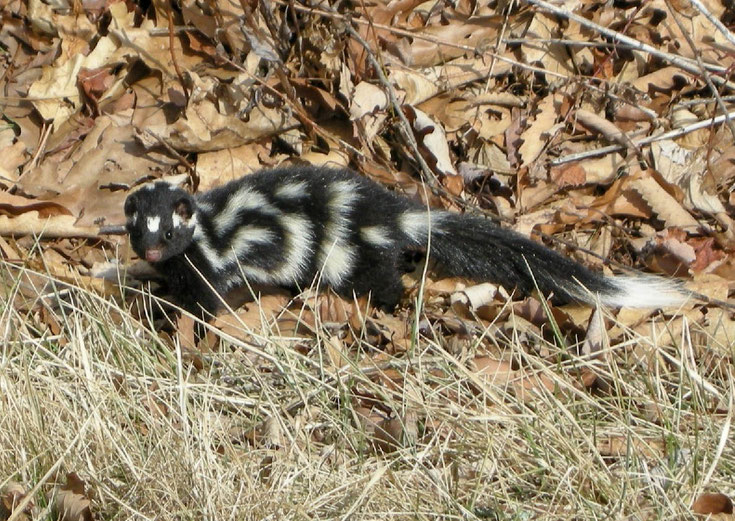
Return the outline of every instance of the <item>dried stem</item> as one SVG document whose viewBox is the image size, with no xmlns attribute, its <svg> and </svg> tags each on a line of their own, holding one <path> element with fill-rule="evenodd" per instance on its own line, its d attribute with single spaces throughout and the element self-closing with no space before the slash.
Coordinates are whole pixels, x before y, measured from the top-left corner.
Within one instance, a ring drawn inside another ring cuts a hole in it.
<svg viewBox="0 0 735 521">
<path fill-rule="evenodd" d="M 651 136 L 637 140 L 632 141 L 638 147 L 645 146 L 658 141 L 671 139 L 705 128 L 728 121 L 735 116 L 735 112 L 731 112 L 713 118 L 697 122 L 678 129 L 672 130 L 659 135 Z M 585 159 L 607 155 L 608 154 L 624 150 L 627 148 L 618 144 L 608 146 L 575 154 L 564 156 L 550 162 L 550 166 L 555 166 Z"/>
<path fill-rule="evenodd" d="M 667 4 L 669 10 L 673 19 L 679 28 L 682 34 L 686 40 L 701 70 L 700 74 L 715 98 L 718 106 L 723 114 L 727 114 L 727 108 L 724 103 L 717 88 L 713 83 L 712 78 L 705 66 L 701 58 L 701 54 L 688 32 L 681 22 L 674 9 L 672 9 L 671 5 Z M 735 126 L 731 120 L 727 117 L 726 122 L 734 138 L 735 136 Z"/>
<path fill-rule="evenodd" d="M 416 160 L 419 164 L 426 180 L 432 188 L 440 186 L 436 179 L 434 174 L 421 154 L 410 123 L 403 112 L 402 106 L 397 97 L 395 91 L 385 75 L 370 46 L 357 32 L 348 22 L 345 26 L 347 33 L 360 44 L 365 50 L 368 60 L 374 68 L 380 82 L 385 89 L 389 97 L 390 102 L 397 116 L 401 122 L 401 127 L 405 139 L 412 151 Z"/>
<path fill-rule="evenodd" d="M 594 30 L 616 42 L 620 42 L 629 46 L 633 49 L 644 52 L 661 59 L 685 71 L 698 76 L 701 72 L 698 64 L 693 60 L 672 54 L 663 52 L 651 46 L 618 32 L 602 26 L 562 8 L 553 5 L 543 0 L 524 0 L 528 3 L 549 11 L 556 15 L 572 20 L 587 28 Z M 721 77 L 713 76 L 712 81 L 735 91 L 735 84 Z M 704 63 L 704 67 L 710 71 L 723 73 L 728 70 L 721 65 Z"/>
</svg>

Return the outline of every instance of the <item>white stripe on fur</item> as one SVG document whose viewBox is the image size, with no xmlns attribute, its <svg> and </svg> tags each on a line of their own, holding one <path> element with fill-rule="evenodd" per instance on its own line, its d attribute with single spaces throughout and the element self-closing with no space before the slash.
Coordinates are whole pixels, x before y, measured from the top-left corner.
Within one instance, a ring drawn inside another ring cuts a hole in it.
<svg viewBox="0 0 735 521">
<path fill-rule="evenodd" d="M 230 196 L 221 210 L 213 219 L 213 225 L 218 234 L 224 235 L 237 226 L 240 213 L 243 210 L 256 210 L 262 213 L 270 215 L 274 215 L 278 213 L 278 209 L 273 206 L 263 194 L 248 187 L 240 187 L 237 191 Z"/>
<path fill-rule="evenodd" d="M 328 204 L 329 216 L 325 229 L 325 236 L 319 248 L 318 261 L 325 282 L 333 286 L 339 285 L 341 281 L 349 275 L 353 269 L 357 250 L 355 246 L 349 243 L 350 221 L 348 214 L 353 208 L 353 204 L 359 197 L 359 187 L 356 182 L 348 180 L 334 182 L 328 186 L 330 197 Z"/>
<path fill-rule="evenodd" d="M 687 299 L 687 294 L 678 283 L 662 277 L 647 275 L 607 277 L 604 279 L 614 288 L 607 292 L 594 293 L 575 280 L 564 283 L 565 289 L 581 301 L 593 305 L 598 303 L 608 307 L 650 308 L 673 307 L 683 304 Z"/>
<path fill-rule="evenodd" d="M 305 181 L 299 181 L 284 184 L 279 186 L 274 192 L 275 197 L 281 198 L 294 199 L 304 197 L 308 195 L 307 189 L 308 185 Z"/>
<path fill-rule="evenodd" d="M 402 232 L 406 234 L 410 239 L 416 242 L 423 243 L 427 240 L 430 227 L 433 231 L 437 231 L 446 212 L 439 211 L 413 210 L 401 214 L 398 219 L 398 225 Z"/>
<path fill-rule="evenodd" d="M 382 247 L 390 246 L 393 242 L 390 230 L 385 226 L 376 225 L 372 226 L 368 226 L 360 228 L 360 234 L 362 239 L 366 242 L 375 246 Z"/>
</svg>

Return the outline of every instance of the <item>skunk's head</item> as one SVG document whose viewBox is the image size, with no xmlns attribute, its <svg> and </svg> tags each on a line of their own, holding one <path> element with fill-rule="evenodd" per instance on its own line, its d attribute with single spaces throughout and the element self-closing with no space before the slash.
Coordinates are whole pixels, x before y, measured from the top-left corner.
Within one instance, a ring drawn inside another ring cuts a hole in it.
<svg viewBox="0 0 735 521">
<path fill-rule="evenodd" d="M 195 204 L 191 195 L 179 188 L 164 182 L 157 182 L 145 186 L 128 196 L 123 207 L 127 220 L 126 226 L 133 249 L 141 258 L 153 263 L 161 262 L 182 253 L 190 246 L 196 225 Z"/>
</svg>

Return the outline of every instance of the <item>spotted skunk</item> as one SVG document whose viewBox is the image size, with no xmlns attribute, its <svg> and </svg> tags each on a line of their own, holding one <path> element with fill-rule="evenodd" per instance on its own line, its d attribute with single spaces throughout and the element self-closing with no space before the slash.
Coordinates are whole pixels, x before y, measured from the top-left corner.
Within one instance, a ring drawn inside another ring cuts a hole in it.
<svg viewBox="0 0 735 521">
<path fill-rule="evenodd" d="M 655 307 L 679 304 L 685 297 L 675 283 L 653 276 L 609 277 L 602 276 L 542 245 L 480 217 L 428 209 L 421 204 L 398 195 L 350 170 L 300 166 L 278 168 L 249 175 L 195 196 L 164 182 L 150 183 L 127 197 L 124 208 L 132 247 L 139 256 L 151 263 L 166 280 L 175 302 L 192 313 L 215 313 L 221 304 L 220 294 L 252 284 L 304 289 L 316 281 L 347 297 L 370 293 L 373 303 L 388 309 L 396 306 L 402 294 L 401 270 L 406 251 L 425 249 L 446 275 L 498 283 L 526 294 L 536 289 L 561 301 L 599 302 L 609 306 Z"/>
</svg>

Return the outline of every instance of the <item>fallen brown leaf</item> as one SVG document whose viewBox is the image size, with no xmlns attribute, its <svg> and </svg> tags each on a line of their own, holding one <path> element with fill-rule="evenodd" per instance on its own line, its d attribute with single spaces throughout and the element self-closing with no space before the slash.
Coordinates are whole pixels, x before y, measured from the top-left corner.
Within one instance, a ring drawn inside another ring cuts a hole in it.
<svg viewBox="0 0 735 521">
<path fill-rule="evenodd" d="M 91 501 L 89 497 L 86 484 L 75 472 L 67 474 L 67 479 L 65 484 L 61 486 L 56 495 L 55 506 L 58 513 L 60 521 L 92 521 L 95 519 L 91 510 Z"/>
</svg>

